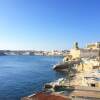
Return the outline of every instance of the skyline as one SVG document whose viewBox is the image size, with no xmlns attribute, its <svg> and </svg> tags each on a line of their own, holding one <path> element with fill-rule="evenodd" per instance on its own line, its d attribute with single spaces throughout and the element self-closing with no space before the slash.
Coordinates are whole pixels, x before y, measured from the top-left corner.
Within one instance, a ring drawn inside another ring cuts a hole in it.
<svg viewBox="0 0 100 100">
<path fill-rule="evenodd" d="M 100 12 L 100 6 L 99 8 L 100 1 L 98 0 L 48 0 L 1 0 L 0 3 L 0 49 L 19 50 L 17 49 L 23 50 L 27 50 L 25 49 L 32 50 L 43 50 L 62 49 L 68 49 L 72 47 L 72 45 L 75 41 L 78 42 L 80 47 L 84 47 L 87 43 L 99 42 L 100 40 L 100 29 L 99 31 L 100 23 L 100 15 L 99 10 Z"/>
</svg>

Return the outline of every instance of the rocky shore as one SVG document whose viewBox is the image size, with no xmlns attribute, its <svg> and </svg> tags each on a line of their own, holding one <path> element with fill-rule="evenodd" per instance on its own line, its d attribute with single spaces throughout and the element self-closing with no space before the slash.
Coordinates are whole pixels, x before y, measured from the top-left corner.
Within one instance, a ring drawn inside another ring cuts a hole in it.
<svg viewBox="0 0 100 100">
<path fill-rule="evenodd" d="M 62 73 L 62 66 L 64 70 L 67 74 L 65 78 L 61 78 L 55 81 L 50 83 L 46 83 L 44 86 L 44 92 L 42 92 L 41 96 L 43 96 L 40 98 L 40 94 L 38 93 L 33 96 L 29 96 L 22 99 L 23 100 L 100 100 L 100 42 L 96 42 L 98 43 L 90 44 L 86 47 L 88 48 L 83 48 L 83 49 L 78 47 L 78 43 L 75 43 L 73 47 L 75 47 L 69 51 L 71 52 L 65 56 L 63 60 L 63 64 L 64 62 L 66 67 L 65 66 L 64 68 L 62 64 L 59 64 L 59 66 L 56 66 L 53 69 L 57 67 L 57 68 L 59 67 L 59 71 L 60 73 L 60 69 Z M 43 97 L 46 99 L 40 99 Z M 54 71 L 58 71 L 58 70 L 56 70 Z M 57 97 L 54 96 L 56 95 Z M 67 62 L 67 66 L 66 64 Z M 46 96 L 45 94 L 46 92 Z M 62 98 L 63 97 L 65 98 Z M 57 99 L 58 98 L 60 99 Z"/>
</svg>

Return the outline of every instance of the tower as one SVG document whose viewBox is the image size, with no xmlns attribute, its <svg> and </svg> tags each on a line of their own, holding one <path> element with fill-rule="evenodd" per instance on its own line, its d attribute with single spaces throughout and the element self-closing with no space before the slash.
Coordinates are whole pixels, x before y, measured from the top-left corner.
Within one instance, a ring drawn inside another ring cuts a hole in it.
<svg viewBox="0 0 100 100">
<path fill-rule="evenodd" d="M 78 44 L 78 42 L 75 42 L 73 46 L 74 49 L 79 49 Z"/>
</svg>

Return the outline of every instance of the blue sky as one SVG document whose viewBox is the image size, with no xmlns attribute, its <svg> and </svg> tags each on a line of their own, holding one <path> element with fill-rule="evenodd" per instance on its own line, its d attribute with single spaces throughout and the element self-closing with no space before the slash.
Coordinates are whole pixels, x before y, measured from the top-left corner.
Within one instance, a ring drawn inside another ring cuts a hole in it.
<svg viewBox="0 0 100 100">
<path fill-rule="evenodd" d="M 0 49 L 21 49 L 19 50 L 28 49 L 43 50 L 62 49 L 66 49 L 71 48 L 74 41 L 80 42 L 79 43 L 80 47 L 82 47 L 86 45 L 86 43 L 97 42 L 95 41 L 100 41 L 100 0 L 0 0 Z"/>
</svg>

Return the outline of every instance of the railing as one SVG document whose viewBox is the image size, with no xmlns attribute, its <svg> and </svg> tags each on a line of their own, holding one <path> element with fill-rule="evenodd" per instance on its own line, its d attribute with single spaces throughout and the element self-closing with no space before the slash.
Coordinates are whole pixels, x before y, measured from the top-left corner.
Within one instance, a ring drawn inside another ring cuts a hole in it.
<svg viewBox="0 0 100 100">
<path fill-rule="evenodd" d="M 100 92 L 100 88 L 96 87 L 91 87 L 79 86 L 80 87 L 76 86 L 75 88 L 76 90 L 89 91 L 93 91 Z"/>
</svg>

